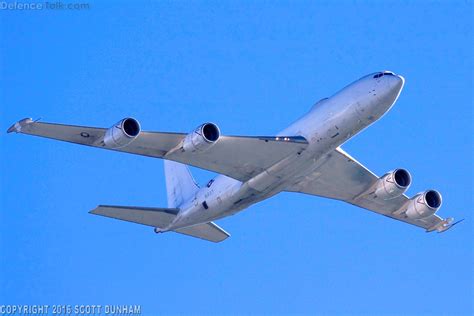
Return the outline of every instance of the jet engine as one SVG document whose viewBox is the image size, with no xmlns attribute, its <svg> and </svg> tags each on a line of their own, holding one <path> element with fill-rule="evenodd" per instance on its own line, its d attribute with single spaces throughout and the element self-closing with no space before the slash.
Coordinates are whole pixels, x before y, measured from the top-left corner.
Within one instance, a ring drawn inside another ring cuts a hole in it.
<svg viewBox="0 0 474 316">
<path fill-rule="evenodd" d="M 206 150 L 213 146 L 218 140 L 220 136 L 220 131 L 217 125 L 210 123 L 205 123 L 196 128 L 193 132 L 189 133 L 184 139 L 182 147 L 184 151 L 189 151 L 194 152 L 196 151 L 201 152 Z"/>
<path fill-rule="evenodd" d="M 376 186 L 374 194 L 376 198 L 380 198 L 384 200 L 387 200 L 395 198 L 403 194 L 407 190 L 411 183 L 411 177 L 408 171 L 404 169 L 396 169 L 396 170 L 389 172 L 379 179 Z"/>
<path fill-rule="evenodd" d="M 422 219 L 430 216 L 434 214 L 440 207 L 442 202 L 442 198 L 440 193 L 434 190 L 429 190 L 418 194 L 412 198 L 409 202 L 408 207 L 405 213 L 406 216 L 411 219 Z"/>
<path fill-rule="evenodd" d="M 138 121 L 132 118 L 125 118 L 117 123 L 107 130 L 105 135 L 103 141 L 106 147 L 113 148 L 120 148 L 125 146 L 129 144 L 136 139 L 139 134 L 141 130 L 140 125 Z"/>
</svg>

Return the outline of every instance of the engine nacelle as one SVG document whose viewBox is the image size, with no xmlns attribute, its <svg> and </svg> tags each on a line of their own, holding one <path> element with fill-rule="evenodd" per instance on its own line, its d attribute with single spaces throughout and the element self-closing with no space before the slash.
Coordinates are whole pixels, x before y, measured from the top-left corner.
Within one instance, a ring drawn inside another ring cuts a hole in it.
<svg viewBox="0 0 474 316">
<path fill-rule="evenodd" d="M 113 148 L 120 148 L 125 146 L 131 143 L 139 134 L 141 130 L 140 125 L 138 121 L 132 118 L 125 118 L 117 123 L 107 130 L 103 140 L 106 147 Z"/>
<path fill-rule="evenodd" d="M 396 169 L 396 170 L 389 172 L 379 179 L 376 186 L 374 194 L 375 198 L 379 198 L 385 200 L 392 199 L 398 197 L 403 194 L 407 190 L 411 183 L 411 178 L 410 174 L 407 170 L 403 169 Z"/>
<path fill-rule="evenodd" d="M 220 131 L 217 125 L 210 123 L 205 123 L 196 128 L 193 132 L 189 133 L 184 139 L 182 147 L 184 151 L 190 151 L 192 152 L 197 151 L 201 152 L 206 150 L 213 146 L 218 140 L 220 136 Z"/>
<path fill-rule="evenodd" d="M 422 219 L 430 216 L 436 213 L 436 212 L 440 207 L 442 203 L 442 198 L 440 193 L 434 190 L 427 190 L 426 192 L 420 193 L 415 196 L 410 200 L 405 214 L 408 218 L 413 219 Z"/>
</svg>

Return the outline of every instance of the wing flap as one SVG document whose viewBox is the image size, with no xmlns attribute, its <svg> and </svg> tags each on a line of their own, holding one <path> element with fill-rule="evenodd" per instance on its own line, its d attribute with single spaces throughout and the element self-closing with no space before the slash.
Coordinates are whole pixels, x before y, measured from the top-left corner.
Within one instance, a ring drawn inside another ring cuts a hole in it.
<svg viewBox="0 0 474 316">
<path fill-rule="evenodd" d="M 256 137 L 234 136 L 221 136 L 217 143 L 208 150 L 199 153 L 176 151 L 164 157 L 168 159 L 195 166 L 229 176 L 233 178 L 244 182 L 267 169 L 271 166 L 292 154 L 303 151 L 307 145 L 305 138 L 295 137 Z"/>
</svg>

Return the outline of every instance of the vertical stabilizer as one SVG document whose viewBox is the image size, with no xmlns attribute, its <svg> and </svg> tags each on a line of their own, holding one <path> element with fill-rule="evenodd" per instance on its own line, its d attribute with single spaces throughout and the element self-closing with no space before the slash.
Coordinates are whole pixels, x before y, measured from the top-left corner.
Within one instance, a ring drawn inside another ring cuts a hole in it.
<svg viewBox="0 0 474 316">
<path fill-rule="evenodd" d="M 199 188 L 192 176 L 190 172 L 188 167 L 184 164 L 179 163 L 172 161 L 164 160 L 164 167 L 166 180 L 166 184 L 168 204 L 168 208 L 177 208 L 184 202 L 191 198 Z"/>
</svg>

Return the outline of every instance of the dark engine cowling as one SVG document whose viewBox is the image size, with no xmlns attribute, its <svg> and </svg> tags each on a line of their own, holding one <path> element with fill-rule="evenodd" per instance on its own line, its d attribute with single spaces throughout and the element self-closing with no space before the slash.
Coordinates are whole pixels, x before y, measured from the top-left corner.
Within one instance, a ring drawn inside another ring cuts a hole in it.
<svg viewBox="0 0 474 316">
<path fill-rule="evenodd" d="M 118 122 L 107 130 L 103 140 L 106 147 L 113 148 L 120 148 L 125 146 L 129 144 L 138 137 L 141 130 L 140 125 L 138 121 L 132 118 L 125 118 Z"/>
<path fill-rule="evenodd" d="M 418 194 L 412 198 L 409 202 L 407 209 L 405 213 L 408 218 L 413 219 L 422 219 L 430 216 L 436 213 L 436 212 L 440 207 L 442 203 L 442 196 L 438 191 L 434 190 L 428 190 Z"/>
<path fill-rule="evenodd" d="M 220 131 L 217 125 L 210 123 L 204 123 L 196 128 L 195 130 L 187 135 L 183 141 L 183 145 L 182 147 L 184 151 L 190 151 L 192 152 L 197 151 L 201 152 L 206 150 L 216 144 L 220 137 Z"/>
<path fill-rule="evenodd" d="M 386 200 L 392 199 L 397 197 L 403 194 L 407 190 L 411 183 L 411 178 L 410 174 L 407 170 L 403 169 L 396 169 L 396 170 L 389 172 L 379 179 L 374 193 L 374 197 Z"/>
</svg>

